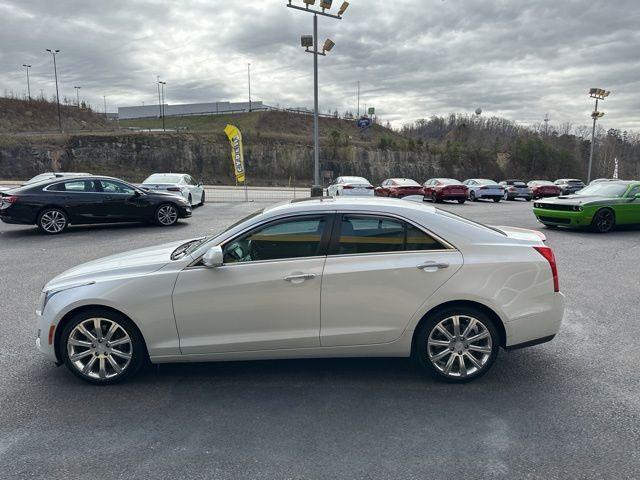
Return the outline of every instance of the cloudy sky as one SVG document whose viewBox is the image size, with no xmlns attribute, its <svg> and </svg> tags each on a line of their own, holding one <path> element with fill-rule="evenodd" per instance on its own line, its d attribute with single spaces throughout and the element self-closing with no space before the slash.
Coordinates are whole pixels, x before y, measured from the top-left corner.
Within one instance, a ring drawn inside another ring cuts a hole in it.
<svg viewBox="0 0 640 480">
<path fill-rule="evenodd" d="M 552 123 L 588 124 L 592 106 L 586 93 L 591 86 L 613 90 L 604 107 L 603 127 L 640 130 L 640 4 L 639 0 L 350 0 L 351 5 L 343 20 L 319 19 L 321 41 L 330 36 L 337 45 L 328 57 L 320 59 L 321 109 L 356 110 L 356 81 L 361 81 L 361 103 L 375 106 L 380 117 L 396 126 L 436 114 L 469 113 L 481 106 L 486 115 L 499 115 L 523 124 L 539 123 L 548 112 Z M 252 64 L 252 99 L 283 106 L 312 106 L 312 58 L 299 47 L 299 35 L 312 32 L 312 16 L 286 8 L 286 0 L 81 0 L 0 0 L 0 92 L 27 93 L 23 63 L 31 64 L 32 93 L 50 96 L 55 92 L 52 61 L 45 48 L 61 49 L 58 64 L 62 96 L 75 97 L 74 85 L 82 86 L 81 96 L 102 110 L 102 96 L 106 94 L 109 112 L 121 106 L 157 103 L 156 74 L 167 82 L 166 98 L 168 103 L 247 100 L 247 62 Z"/>
</svg>

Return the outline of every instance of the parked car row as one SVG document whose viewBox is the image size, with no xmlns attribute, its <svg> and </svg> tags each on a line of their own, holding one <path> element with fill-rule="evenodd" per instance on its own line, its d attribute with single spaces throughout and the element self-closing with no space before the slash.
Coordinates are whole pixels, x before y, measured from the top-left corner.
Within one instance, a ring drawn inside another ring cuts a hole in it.
<svg viewBox="0 0 640 480">
<path fill-rule="evenodd" d="M 116 178 L 86 174 L 70 173 L 61 174 L 57 173 L 38 176 L 19 187 L 0 192 L 0 219 L 5 223 L 35 225 L 45 234 L 60 234 L 71 225 L 129 222 L 152 222 L 162 226 L 172 226 L 182 218 L 191 217 L 193 206 L 204 204 L 205 196 L 203 186 L 188 175 L 178 174 L 158 174 L 150 176 L 140 187 Z"/>
<path fill-rule="evenodd" d="M 527 183 L 518 179 L 510 179 L 499 182 L 493 180 L 480 178 L 468 179 L 463 182 L 452 178 L 432 178 L 421 184 L 412 179 L 404 178 L 390 178 L 383 181 L 378 187 L 374 187 L 366 178 L 346 176 L 339 177 L 328 187 L 327 192 L 329 196 L 376 196 L 398 198 L 417 195 L 435 203 L 446 201 L 456 201 L 460 203 L 467 201 L 490 200 L 494 201 L 523 199 L 529 201 L 541 198 L 572 194 L 586 187 L 581 180 L 573 179 L 560 179 L 553 182 L 545 180 L 533 180 Z"/>
</svg>

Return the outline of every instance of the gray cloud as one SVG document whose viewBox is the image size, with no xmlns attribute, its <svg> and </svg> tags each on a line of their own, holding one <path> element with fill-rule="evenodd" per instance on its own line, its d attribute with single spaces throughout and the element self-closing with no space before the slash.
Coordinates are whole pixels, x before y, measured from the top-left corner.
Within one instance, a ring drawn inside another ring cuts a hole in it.
<svg viewBox="0 0 640 480">
<path fill-rule="evenodd" d="M 398 126 L 422 117 L 453 112 L 472 112 L 476 108 L 523 123 L 537 123 L 548 113 L 554 123 L 588 124 L 592 104 L 585 94 L 591 86 L 603 87 L 614 91 L 603 107 L 607 115 L 601 124 L 607 128 L 639 129 L 640 68 L 640 4 L 635 0 L 545 0 L 527 1 L 505 0 L 353 0 L 344 21 L 320 19 L 320 38 L 332 37 L 337 45 L 329 57 L 321 58 L 321 107 L 325 110 L 356 110 L 356 81 L 362 81 L 362 104 L 375 105 L 380 116 Z M 54 94 L 52 63 L 44 48 L 60 48 L 59 67 L 62 95 L 74 97 L 73 85 L 82 85 L 82 95 L 94 105 L 102 105 L 102 95 L 107 95 L 110 111 L 119 106 L 157 102 L 156 74 L 168 82 L 166 94 L 169 103 L 247 99 L 246 63 L 252 63 L 253 96 L 270 104 L 295 106 L 312 105 L 312 57 L 298 48 L 299 35 L 312 32 L 311 16 L 285 8 L 286 0 L 246 0 L 238 3 L 219 0 L 111 0 L 107 2 L 28 0 L 0 0 L 0 83 L 2 90 L 20 93 L 26 90 L 23 63 L 32 63 L 32 92 Z"/>
</svg>

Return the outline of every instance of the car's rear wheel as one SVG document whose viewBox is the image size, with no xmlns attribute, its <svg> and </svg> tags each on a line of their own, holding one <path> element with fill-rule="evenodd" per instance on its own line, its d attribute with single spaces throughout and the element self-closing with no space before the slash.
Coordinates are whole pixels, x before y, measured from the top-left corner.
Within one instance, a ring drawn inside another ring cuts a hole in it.
<svg viewBox="0 0 640 480">
<path fill-rule="evenodd" d="M 422 324 L 415 339 L 414 354 L 420 366 L 431 375 L 437 379 L 449 382 L 464 383 L 480 377 L 488 371 L 497 357 L 500 342 L 499 335 L 493 322 L 482 312 L 473 308 L 466 307 L 462 308 L 453 307 L 436 312 Z"/>
<path fill-rule="evenodd" d="M 51 235 L 53 235 L 61 233 L 68 228 L 69 221 L 65 212 L 61 209 L 51 207 L 53 208 L 47 208 L 41 211 L 37 219 L 37 225 L 41 232 Z"/>
<path fill-rule="evenodd" d="M 503 198 L 506 202 L 507 201 L 509 200 L 509 196 L 507 192 L 505 192 L 503 196 Z"/>
<path fill-rule="evenodd" d="M 471 201 L 473 202 L 477 201 L 476 195 L 474 191 L 471 191 L 469 195 Z"/>
<path fill-rule="evenodd" d="M 111 311 L 99 309 L 93 309 L 77 314 L 65 326 L 61 335 L 59 352 L 62 360 L 71 372 L 83 380 L 96 384 L 112 384 L 120 382 L 136 373 L 146 360 L 147 356 L 142 337 L 137 329 L 130 320 L 123 315 Z"/>
<path fill-rule="evenodd" d="M 498 203 L 503 199 L 499 198 L 495 198 L 492 200 L 496 203 Z"/>
<path fill-rule="evenodd" d="M 188 202 L 190 206 L 193 206 L 193 199 L 191 194 L 189 194 L 188 197 Z"/>
<path fill-rule="evenodd" d="M 597 212 L 593 218 L 591 226 L 593 230 L 599 233 L 607 233 L 613 230 L 615 226 L 615 214 L 611 209 L 607 208 L 603 208 Z"/>
<path fill-rule="evenodd" d="M 205 193 L 204 190 L 201 197 L 200 206 L 204 206 L 206 198 L 205 200 Z"/>
<path fill-rule="evenodd" d="M 435 191 L 433 194 L 432 192 L 431 198 L 433 203 L 438 203 L 437 193 L 436 195 Z"/>
<path fill-rule="evenodd" d="M 460 204 L 464 204 L 466 200 L 467 199 L 458 199 L 458 203 Z"/>
<path fill-rule="evenodd" d="M 171 226 L 175 224 L 178 220 L 178 211 L 174 204 L 164 204 L 156 209 L 154 220 L 157 224 L 161 226 Z"/>
</svg>

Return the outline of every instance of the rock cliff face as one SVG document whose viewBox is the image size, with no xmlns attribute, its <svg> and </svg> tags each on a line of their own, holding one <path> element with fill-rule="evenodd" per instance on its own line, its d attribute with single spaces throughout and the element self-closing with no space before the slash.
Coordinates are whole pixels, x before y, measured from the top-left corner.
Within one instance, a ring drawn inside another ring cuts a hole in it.
<svg viewBox="0 0 640 480">
<path fill-rule="evenodd" d="M 177 133 L 157 134 L 138 134 L 115 135 L 82 135 L 38 137 L 15 137 L 0 139 L 0 180 L 26 179 L 45 171 L 80 171 L 119 177 L 134 182 L 141 181 L 153 172 L 185 172 L 209 184 L 233 184 L 230 146 L 224 137 Z M 398 151 L 351 145 L 324 145 L 321 152 L 321 170 L 334 177 L 341 175 L 359 175 L 376 182 L 391 176 L 408 177 L 422 181 L 438 173 L 438 158 L 425 151 Z M 245 161 L 249 185 L 308 185 L 312 182 L 313 162 L 313 149 L 309 146 L 256 137 L 245 140 Z"/>
</svg>

